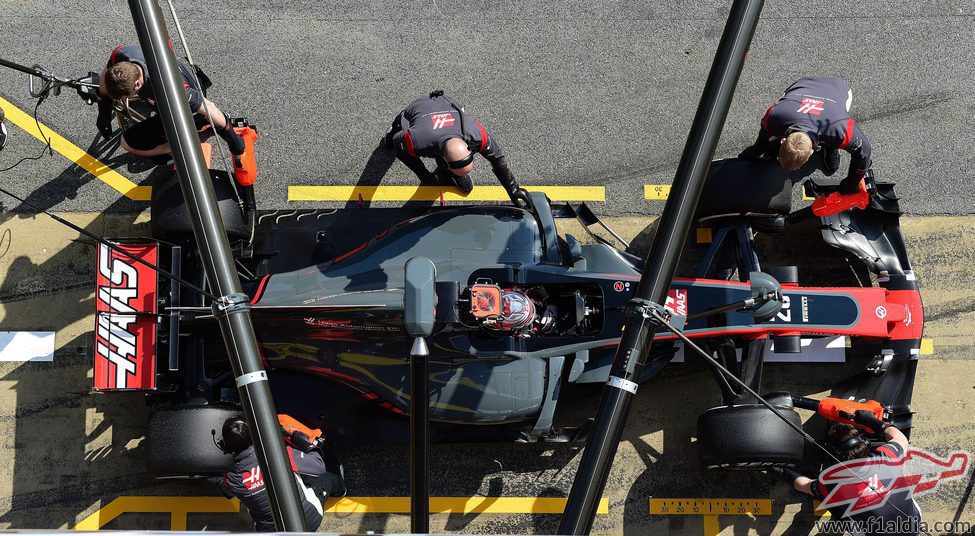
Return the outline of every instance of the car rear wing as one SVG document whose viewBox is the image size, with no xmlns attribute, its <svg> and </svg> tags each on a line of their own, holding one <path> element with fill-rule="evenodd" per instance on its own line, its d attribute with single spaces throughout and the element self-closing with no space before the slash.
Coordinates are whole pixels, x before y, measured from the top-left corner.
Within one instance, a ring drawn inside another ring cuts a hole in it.
<svg viewBox="0 0 975 536">
<path fill-rule="evenodd" d="M 153 269 L 137 262 L 122 252 L 126 252 L 156 266 L 159 260 L 159 243 L 146 241 L 132 241 L 111 248 L 101 243 L 98 250 L 95 294 L 96 310 L 93 390 L 97 392 L 156 390 L 156 379 L 159 278 Z"/>
</svg>

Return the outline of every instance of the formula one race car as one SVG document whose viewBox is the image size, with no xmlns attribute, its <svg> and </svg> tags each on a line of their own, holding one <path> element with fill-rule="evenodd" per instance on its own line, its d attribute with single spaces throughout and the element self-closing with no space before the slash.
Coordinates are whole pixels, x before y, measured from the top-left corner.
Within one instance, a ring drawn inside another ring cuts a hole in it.
<svg viewBox="0 0 975 536">
<path fill-rule="evenodd" d="M 435 264 L 436 321 L 430 338 L 431 382 L 430 399 L 434 441 L 568 441 L 584 437 L 587 425 L 557 429 L 552 425 L 555 408 L 575 384 L 605 384 L 624 320 L 624 310 L 636 289 L 644 261 L 602 240 L 584 245 L 571 235 L 559 236 L 555 219 L 574 216 L 591 225 L 594 217 L 586 207 L 553 207 L 543 194 L 532 193 L 532 210 L 508 206 L 467 206 L 418 209 L 315 210 L 263 213 L 252 233 L 235 202 L 227 175 L 213 172 L 223 218 L 236 247 L 239 272 L 251 299 L 251 313 L 279 411 L 324 429 L 332 442 L 404 441 L 408 430 L 410 336 L 404 328 L 404 265 L 411 259 L 425 257 Z M 899 210 L 891 185 L 875 185 L 870 206 L 821 219 L 826 242 L 855 255 L 875 274 L 879 287 L 800 288 L 795 266 L 763 272 L 753 244 L 754 230 L 781 230 L 790 212 L 792 181 L 777 165 L 733 159 L 714 163 L 698 214 L 701 225 L 712 227 L 714 237 L 696 278 L 675 280 L 666 305 L 686 334 L 713 352 L 751 388 L 760 389 L 762 361 L 773 352 L 803 352 L 802 340 L 841 335 L 875 343 L 879 349 L 864 371 L 837 388 L 853 399 L 877 399 L 901 430 L 910 429 L 910 403 L 923 323 L 921 303 L 898 224 Z M 237 395 L 221 336 L 206 299 L 103 246 L 99 254 L 96 391 L 146 390 L 156 405 L 148 429 L 149 470 L 159 476 L 201 475 L 220 471 L 228 461 L 208 440 L 226 416 L 238 414 Z M 725 403 L 700 416 L 698 438 L 702 462 L 709 467 L 747 467 L 796 464 L 802 456 L 802 438 L 717 374 Z M 206 284 L 175 180 L 153 188 L 153 240 L 123 240 L 124 248 L 205 288 Z M 660 335 L 652 357 L 672 358 L 678 349 L 672 334 Z M 787 394 L 770 396 L 790 419 L 800 422 Z M 397 214 L 407 218 L 386 229 L 376 227 Z M 371 238 L 358 245 L 350 243 L 367 232 Z M 643 382 L 661 369 L 649 366 Z"/>
</svg>

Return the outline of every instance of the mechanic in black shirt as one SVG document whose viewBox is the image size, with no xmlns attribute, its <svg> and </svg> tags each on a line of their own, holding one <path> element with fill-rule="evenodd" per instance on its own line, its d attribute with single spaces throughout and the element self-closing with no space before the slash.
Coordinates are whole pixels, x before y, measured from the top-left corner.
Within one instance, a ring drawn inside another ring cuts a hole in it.
<svg viewBox="0 0 975 536">
<path fill-rule="evenodd" d="M 848 173 L 839 186 L 839 191 L 844 194 L 856 193 L 871 163 L 871 147 L 869 141 L 858 125 L 848 114 L 852 100 L 852 91 L 848 83 L 838 78 L 828 77 L 805 77 L 792 84 L 781 98 L 768 108 L 761 122 L 761 128 L 756 142 L 738 156 L 745 158 L 777 158 L 784 169 L 794 171 L 805 165 L 815 151 L 819 153 L 816 165 L 826 176 L 830 176 L 838 169 L 840 161 L 839 150 L 845 150 L 852 156 Z"/>
<path fill-rule="evenodd" d="M 841 490 L 860 507 L 866 510 L 851 514 L 847 519 L 859 523 L 865 534 L 917 534 L 920 528 L 921 512 L 909 490 L 889 494 L 886 485 L 891 484 L 895 476 L 902 476 L 901 467 L 889 468 L 898 475 L 879 475 L 878 469 L 887 467 L 880 463 L 874 465 L 858 463 L 847 470 L 863 473 L 855 481 L 841 484 L 821 482 L 822 473 L 818 479 L 808 478 L 789 468 L 773 468 L 768 471 L 802 492 L 822 501 L 839 485 L 853 486 L 847 490 Z M 872 435 L 881 437 L 886 443 L 871 449 L 869 441 L 857 427 L 844 423 L 837 423 L 830 428 L 827 439 L 827 447 L 843 462 L 866 460 L 901 459 L 907 452 L 909 445 L 907 437 L 890 423 L 882 421 L 867 410 L 859 410 L 852 417 L 857 424 Z M 847 505 L 843 504 L 834 514 L 839 517 L 845 513 Z"/>
<path fill-rule="evenodd" d="M 149 72 L 145 57 L 139 45 L 130 44 L 114 48 L 107 65 L 100 75 L 97 128 L 105 138 L 112 135 L 112 102 L 137 96 L 150 105 L 155 106 L 155 97 L 148 78 Z M 209 119 L 213 122 L 216 131 L 227 144 L 234 155 L 242 155 L 245 150 L 245 142 L 234 130 L 228 114 L 223 112 L 203 95 L 205 88 L 199 86 L 192 66 L 178 58 L 176 62 L 186 95 L 198 129 L 203 132 L 209 128 Z M 123 149 L 132 154 L 151 158 L 167 155 L 171 152 L 158 110 L 154 115 L 124 131 L 121 142 Z"/>
<path fill-rule="evenodd" d="M 223 451 L 233 455 L 233 468 L 225 474 L 219 482 L 220 488 L 227 497 L 237 497 L 247 508 L 255 524 L 255 532 L 275 532 L 270 502 L 246 421 L 241 417 L 232 417 L 225 422 L 222 428 L 222 438 L 217 444 Z M 308 530 L 315 533 L 323 518 L 323 504 L 330 495 L 344 496 L 345 485 L 341 475 L 328 471 L 320 453 L 316 448 L 306 452 L 286 446 Z"/>
<path fill-rule="evenodd" d="M 473 169 L 474 155 L 478 153 L 490 162 L 494 173 L 514 203 L 522 203 L 527 206 L 530 202 L 527 192 L 520 188 L 510 169 L 509 163 L 496 139 L 488 133 L 480 122 L 465 112 L 463 105 L 440 91 L 434 91 L 427 96 L 416 99 L 394 118 L 392 126 L 383 139 L 386 147 L 397 151 L 397 157 L 416 174 L 422 183 L 436 183 L 441 176 L 450 179 L 462 193 L 469 193 L 474 187 L 469 175 Z M 429 172 L 419 157 L 436 158 L 438 166 L 435 172 Z"/>
</svg>

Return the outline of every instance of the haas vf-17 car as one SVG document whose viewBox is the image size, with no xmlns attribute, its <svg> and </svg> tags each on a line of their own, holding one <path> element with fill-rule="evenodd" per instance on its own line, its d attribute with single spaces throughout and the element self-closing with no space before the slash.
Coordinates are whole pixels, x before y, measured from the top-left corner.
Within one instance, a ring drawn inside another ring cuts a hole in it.
<svg viewBox="0 0 975 536">
<path fill-rule="evenodd" d="M 605 383 L 620 337 L 626 308 L 640 278 L 643 260 L 598 237 L 586 244 L 557 232 L 556 219 L 574 216 L 588 226 L 594 217 L 587 207 L 554 206 L 537 192 L 530 210 L 509 206 L 470 206 L 399 209 L 300 210 L 259 214 L 252 229 L 235 204 L 224 174 L 213 172 L 224 220 L 235 243 L 240 276 L 250 297 L 252 319 L 279 410 L 324 430 L 329 441 L 352 443 L 406 440 L 410 395 L 407 357 L 413 340 L 404 327 L 404 266 L 411 258 L 427 258 L 435 265 L 435 325 L 430 338 L 430 411 L 435 441 L 571 441 L 585 436 L 586 421 L 556 428 L 553 417 L 558 404 L 572 404 L 575 386 Z M 768 393 L 777 389 L 761 383 L 763 361 L 777 354 L 802 354 L 811 339 L 846 337 L 875 349 L 860 373 L 835 385 L 834 396 L 879 401 L 900 429 L 910 429 L 912 388 L 923 325 L 923 308 L 898 224 L 899 212 L 892 185 L 875 185 L 869 206 L 818 219 L 825 242 L 851 254 L 873 273 L 876 285 L 863 287 L 807 287 L 800 285 L 801 266 L 763 269 L 754 245 L 754 233 L 780 231 L 790 216 L 792 183 L 777 165 L 736 160 L 715 162 L 698 211 L 699 225 L 710 228 L 713 238 L 694 278 L 675 279 L 666 304 L 676 323 L 754 389 Z M 200 475 L 221 471 L 228 460 L 210 444 L 210 430 L 240 409 L 222 338 L 207 299 L 103 246 L 98 261 L 95 389 L 99 391 L 146 390 L 155 406 L 148 429 L 149 468 L 159 476 Z M 802 438 L 782 422 L 766 423 L 767 411 L 735 385 L 716 375 L 724 402 L 699 417 L 698 451 L 708 467 L 755 467 L 796 464 L 802 456 Z M 171 183 L 153 188 L 153 239 L 121 241 L 121 247 L 205 288 L 207 284 L 177 190 Z M 680 352 L 672 335 L 662 332 L 650 358 L 664 364 Z M 773 315 L 758 312 L 755 293 L 768 288 L 782 289 Z M 800 422 L 785 392 L 770 397 L 790 419 Z M 661 367 L 648 367 L 642 381 L 648 381 Z M 806 183 L 819 194 L 829 189 Z"/>
</svg>

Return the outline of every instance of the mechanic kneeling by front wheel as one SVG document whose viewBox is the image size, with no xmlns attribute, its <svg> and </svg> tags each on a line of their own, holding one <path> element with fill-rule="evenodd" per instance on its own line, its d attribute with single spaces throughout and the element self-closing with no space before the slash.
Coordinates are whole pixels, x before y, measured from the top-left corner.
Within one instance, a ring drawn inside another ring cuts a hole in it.
<svg viewBox="0 0 975 536">
<path fill-rule="evenodd" d="M 698 451 L 702 466 L 711 469 L 758 470 L 770 467 L 796 466 L 802 459 L 804 443 L 803 437 L 765 406 L 758 404 L 743 404 L 711 408 L 699 417 L 697 425 Z M 789 406 L 779 406 L 773 402 L 779 413 L 798 426 L 802 424 L 799 414 Z"/>
</svg>

